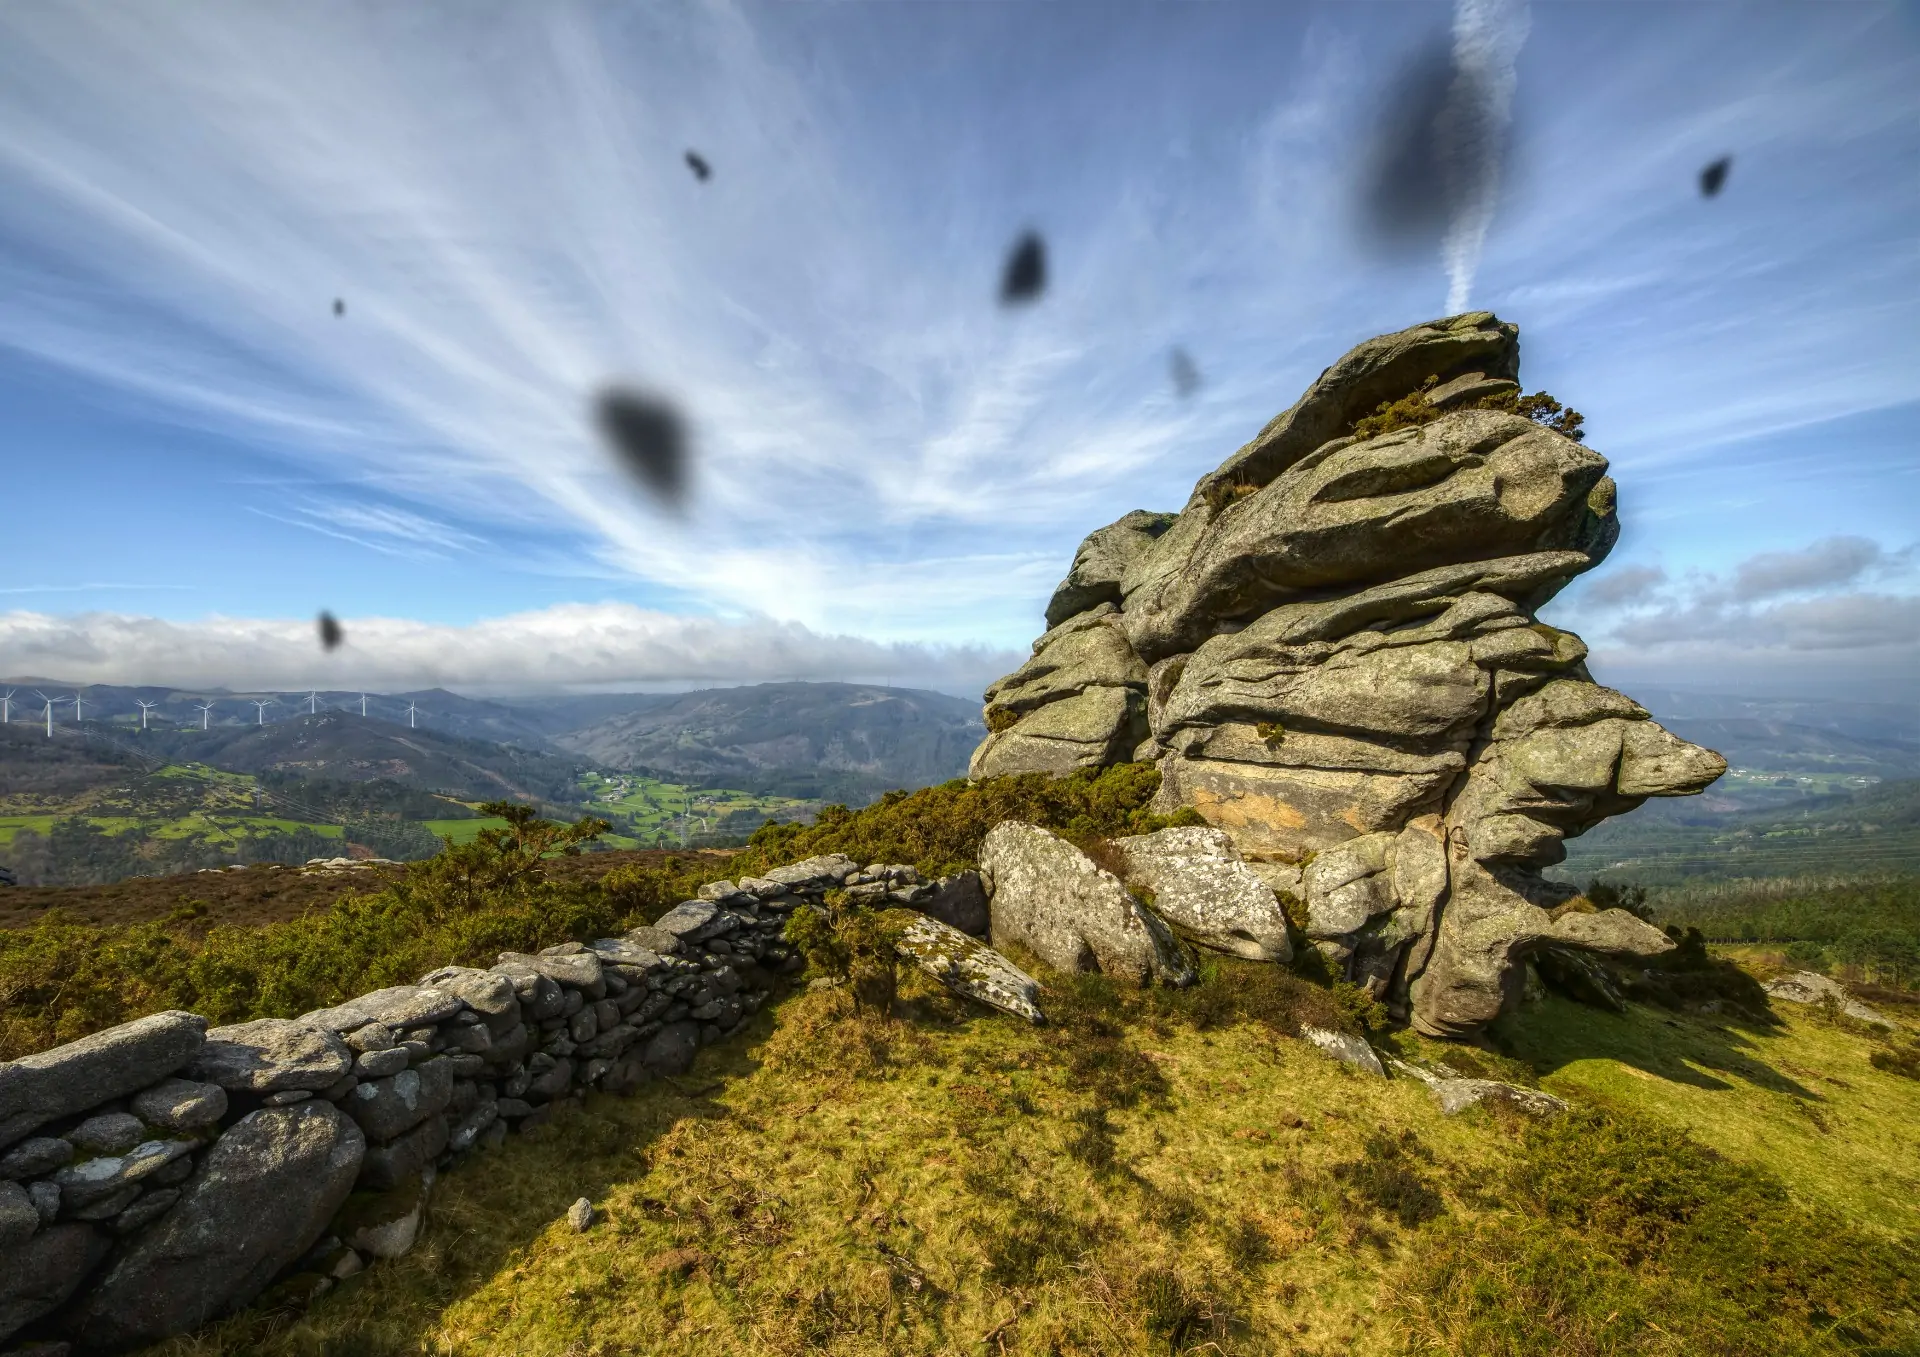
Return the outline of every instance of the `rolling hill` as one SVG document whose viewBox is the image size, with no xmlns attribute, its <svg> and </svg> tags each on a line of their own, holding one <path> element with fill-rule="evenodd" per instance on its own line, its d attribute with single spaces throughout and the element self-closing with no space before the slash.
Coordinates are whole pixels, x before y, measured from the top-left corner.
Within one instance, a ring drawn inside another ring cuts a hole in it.
<svg viewBox="0 0 1920 1357">
<path fill-rule="evenodd" d="M 1644 810 L 1606 823 L 1567 843 L 1568 856 L 1553 875 L 1581 883 L 1592 877 L 1652 884 L 1758 877 L 1869 875 L 1892 872 L 1920 872 L 1920 780 L 1899 780 L 1804 798 L 1781 806 L 1706 817 L 1691 822 L 1645 817 Z"/>
<path fill-rule="evenodd" d="M 553 745 L 610 768 L 668 773 L 679 779 L 795 797 L 862 804 L 883 790 L 924 786 L 964 775 L 968 757 L 984 733 L 977 704 L 938 693 L 867 685 L 792 682 L 653 696 L 640 706 L 552 737 Z"/>
<path fill-rule="evenodd" d="M 198 761 L 226 771 L 252 774 L 285 773 L 350 782 L 382 780 L 477 800 L 521 797 L 570 804 L 577 799 L 578 758 L 466 738 L 338 711 L 323 711 L 263 725 L 148 733 L 147 740 L 157 754 L 174 761 Z"/>
</svg>

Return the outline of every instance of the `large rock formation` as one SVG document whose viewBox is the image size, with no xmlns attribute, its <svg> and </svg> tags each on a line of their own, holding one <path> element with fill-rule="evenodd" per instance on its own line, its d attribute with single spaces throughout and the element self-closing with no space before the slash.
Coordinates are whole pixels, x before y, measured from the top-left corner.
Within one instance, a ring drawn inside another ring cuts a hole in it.
<svg viewBox="0 0 1920 1357">
<path fill-rule="evenodd" d="M 1433 1035 L 1463 1035 L 1515 1000 L 1526 954 L 1546 946 L 1650 956 L 1672 945 L 1656 930 L 1624 911 L 1587 911 L 1540 871 L 1563 858 L 1562 840 L 1656 796 L 1697 794 L 1726 769 L 1720 756 L 1671 736 L 1631 700 L 1592 681 L 1580 638 L 1537 621 L 1536 611 L 1574 576 L 1600 562 L 1618 536 L 1614 489 L 1603 458 L 1565 434 L 1499 405 L 1518 388 L 1518 330 L 1483 311 L 1437 321 L 1363 343 L 1326 371 L 1294 405 L 1201 482 L 1179 515 L 1136 512 L 1088 537 L 1052 600 L 1031 660 L 986 691 L 987 738 L 972 758 L 974 778 L 1035 771 L 1057 774 L 1140 758 L 1160 762 L 1162 811 L 1191 805 L 1272 883 L 1298 878 L 1311 940 L 1329 963 Z M 1424 392 L 1423 420 L 1369 437 L 1354 428 L 1379 405 Z"/>
</svg>

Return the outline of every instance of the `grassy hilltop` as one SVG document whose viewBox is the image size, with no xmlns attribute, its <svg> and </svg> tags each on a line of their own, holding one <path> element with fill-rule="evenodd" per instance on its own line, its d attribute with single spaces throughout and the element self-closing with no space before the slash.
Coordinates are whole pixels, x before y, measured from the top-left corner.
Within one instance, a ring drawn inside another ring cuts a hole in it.
<svg viewBox="0 0 1920 1357">
<path fill-rule="evenodd" d="M 256 1310 L 155 1350 L 170 1357 L 254 1354 L 665 1354 L 1094 1353 L 1812 1354 L 1920 1352 L 1919 1006 L 1892 987 L 1870 995 L 1903 1024 L 1891 1037 L 1812 1010 L 1771 1015 L 1743 1003 L 1632 1005 L 1621 1015 L 1536 997 L 1476 1046 L 1432 1043 L 1389 1028 L 1361 993 L 1279 968 L 1212 960 L 1193 990 L 1130 989 L 1099 977 L 1041 974 L 1050 1024 L 1038 1029 L 966 1004 L 909 973 L 891 1015 L 855 1014 L 844 987 L 798 988 L 755 1018 L 750 1038 L 706 1050 L 692 1071 L 623 1099 L 595 1096 L 439 1181 L 424 1241 L 407 1257 L 349 1279 L 305 1311 Z M 224 1020 L 300 1012 L 447 963 L 608 934 L 657 915 L 700 883 L 831 850 L 943 872 L 971 862 L 990 825 L 1010 816 L 1047 824 L 1084 843 L 1150 826 L 1151 767 L 1128 766 L 1053 782 L 1034 776 L 890 795 L 862 812 L 828 807 L 812 825 L 768 825 L 741 854 L 544 856 L 565 841 L 552 827 L 487 837 L 271 923 L 222 923 L 196 904 L 188 877 L 175 916 L 83 925 L 57 912 L 0 935 L 0 1057 L 163 1007 L 190 1007 Z M 1575 1110 L 1540 1122 L 1488 1106 L 1447 1119 L 1417 1080 L 1361 1077 L 1297 1038 L 1303 1021 L 1365 1034 L 1385 1052 L 1556 1092 Z M 1905 918 L 1910 885 L 1855 899 L 1850 925 Z M 600 1223 L 576 1235 L 559 1218 L 583 1194 L 600 1208 Z M 1709 989 L 1749 995 L 1752 982 L 1714 959 Z M 1777 941 L 1799 915 L 1774 898 L 1763 932 Z"/>
</svg>

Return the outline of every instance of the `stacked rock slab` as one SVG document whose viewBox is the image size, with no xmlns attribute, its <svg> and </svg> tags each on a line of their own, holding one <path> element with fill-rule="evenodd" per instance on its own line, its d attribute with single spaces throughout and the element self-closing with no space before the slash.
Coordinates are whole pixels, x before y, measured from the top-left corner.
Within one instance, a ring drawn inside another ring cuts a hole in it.
<svg viewBox="0 0 1920 1357">
<path fill-rule="evenodd" d="M 1087 538 L 1051 604 L 1031 661 L 986 691 L 987 738 L 973 756 L 971 776 L 1068 772 L 1135 759 L 1156 759 L 1163 774 L 1156 810 L 1190 806 L 1224 832 L 1266 882 L 1299 895 L 1310 919 L 1306 934 L 1328 961 L 1431 1035 L 1465 1035 L 1515 1001 L 1526 954 L 1547 945 L 1645 957 L 1672 945 L 1656 930 L 1623 911 L 1567 912 L 1572 891 L 1543 880 L 1541 869 L 1563 859 L 1562 841 L 1651 797 L 1699 793 L 1726 769 L 1719 755 L 1672 737 L 1631 700 L 1592 681 L 1579 637 L 1537 621 L 1537 610 L 1571 579 L 1603 559 L 1618 535 L 1614 487 L 1601 456 L 1556 430 L 1480 402 L 1518 389 L 1518 330 L 1481 311 L 1366 341 L 1327 370 L 1298 401 L 1200 483 L 1179 515 L 1135 513 Z M 1430 421 L 1365 438 L 1353 426 L 1380 405 L 1424 390 Z"/>
</svg>

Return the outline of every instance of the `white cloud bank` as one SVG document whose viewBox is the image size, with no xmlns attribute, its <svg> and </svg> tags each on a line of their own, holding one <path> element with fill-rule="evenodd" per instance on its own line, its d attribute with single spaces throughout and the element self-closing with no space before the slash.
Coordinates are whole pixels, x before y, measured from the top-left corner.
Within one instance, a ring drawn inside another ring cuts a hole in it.
<svg viewBox="0 0 1920 1357">
<path fill-rule="evenodd" d="M 1662 567 L 1632 563 L 1604 573 L 1570 598 L 1559 612 L 1592 643 L 1601 669 L 1697 685 L 1703 682 L 1755 693 L 1814 687 L 1832 694 L 1891 701 L 1920 700 L 1920 597 L 1883 586 L 1895 584 L 1913 568 L 1915 546 L 1892 552 L 1862 536 L 1835 536 L 1798 550 L 1758 552 L 1723 573 L 1697 572 L 1676 580 Z"/>
<path fill-rule="evenodd" d="M 77 682 L 272 689 L 318 687 L 392 690 L 434 685 L 473 693 L 640 686 L 704 686 L 782 680 L 858 680 L 973 694 L 1023 657 L 986 648 L 889 644 L 813 631 L 802 625 L 765 619 L 728 620 L 670 615 L 619 603 L 562 605 L 455 626 L 392 618 L 348 619 L 346 643 L 331 654 L 319 650 L 313 621 L 214 617 L 188 622 L 104 612 L 59 616 L 27 611 L 0 612 L 0 663 L 8 674 Z"/>
</svg>

